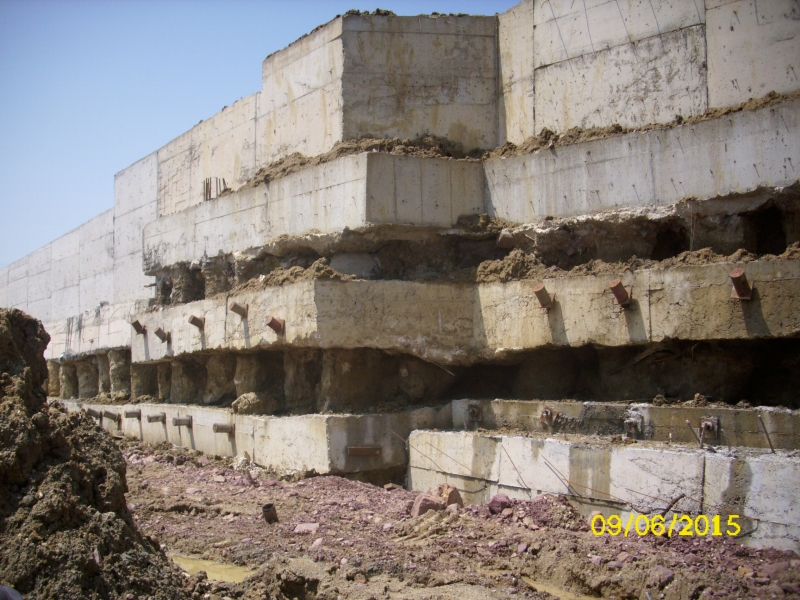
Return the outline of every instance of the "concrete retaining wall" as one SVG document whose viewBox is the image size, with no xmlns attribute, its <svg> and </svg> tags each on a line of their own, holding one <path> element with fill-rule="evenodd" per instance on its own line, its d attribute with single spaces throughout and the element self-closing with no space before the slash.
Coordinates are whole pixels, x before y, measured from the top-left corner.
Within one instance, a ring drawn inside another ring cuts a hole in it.
<svg viewBox="0 0 800 600">
<path fill-rule="evenodd" d="M 730 298 L 732 288 L 728 274 L 735 265 L 730 263 L 619 273 L 625 285 L 632 288 L 632 304 L 627 310 L 615 305 L 608 285 L 611 275 L 545 279 L 548 291 L 556 294 L 556 305 L 548 311 L 541 309 L 533 293 L 537 280 L 481 284 L 442 284 L 396 281 L 309 281 L 268 288 L 262 291 L 222 296 L 136 316 L 147 328 L 147 333 L 133 338 L 132 355 L 135 363 L 204 350 L 266 347 L 285 344 L 327 348 L 369 347 L 412 354 L 429 361 L 461 364 L 543 346 L 581 346 L 587 344 L 622 346 L 672 339 L 717 340 L 790 337 L 800 332 L 800 316 L 794 308 L 800 292 L 800 261 L 774 260 L 745 263 L 746 276 L 757 289 L 755 299 L 746 303 Z M 285 332 L 278 337 L 264 322 L 270 315 L 285 320 Z M 230 300 L 250 307 L 247 320 L 227 309 Z M 171 334 L 172 342 L 162 343 L 152 334 L 158 326 Z M 187 322 L 190 315 L 206 318 L 202 332 Z"/>
<path fill-rule="evenodd" d="M 457 486 L 466 502 L 486 502 L 495 494 L 501 492 L 513 498 L 527 499 L 545 493 L 567 494 L 584 513 L 598 509 L 606 515 L 621 514 L 625 520 L 633 508 L 637 512 L 661 511 L 681 494 L 686 495 L 674 505 L 676 514 L 740 514 L 743 533 L 756 529 L 740 540 L 745 544 L 800 550 L 800 507 L 795 499 L 800 480 L 800 460 L 782 453 L 770 454 L 757 451 L 726 455 L 684 447 L 649 444 L 622 445 L 602 444 L 596 439 L 565 439 L 520 437 L 482 433 L 414 431 L 410 436 L 409 485 L 413 490 L 429 491 L 445 480 Z"/>
<path fill-rule="evenodd" d="M 704 436 L 705 443 L 725 447 L 744 447 L 770 449 L 769 442 L 777 449 L 794 450 L 800 448 L 800 411 L 767 407 L 755 409 L 679 406 L 655 406 L 651 404 L 638 404 L 603 402 L 566 402 L 534 400 L 454 400 L 452 404 L 453 428 L 457 430 L 473 430 L 479 427 L 489 430 L 508 427 L 541 433 L 563 432 L 590 435 L 628 435 L 634 439 L 697 445 L 696 439 L 684 422 L 689 419 L 695 431 L 699 431 L 701 420 L 710 417 L 717 417 L 720 431 L 714 435 Z M 540 418 L 545 408 L 557 411 L 561 418 L 556 421 L 555 427 L 542 422 Z M 641 431 L 627 431 L 623 421 L 641 414 Z M 759 414 L 770 437 L 768 441 L 759 421 Z M 480 413 L 474 415 L 476 407 Z"/>
<path fill-rule="evenodd" d="M 116 420 L 105 418 L 100 420 L 104 429 L 151 443 L 167 442 L 197 450 L 209 455 L 234 456 L 248 454 L 254 463 L 281 473 L 354 474 L 406 466 L 408 458 L 404 441 L 413 429 L 447 427 L 451 420 L 449 404 L 437 409 L 429 408 L 379 415 L 309 415 L 289 417 L 275 417 L 234 414 L 228 409 L 168 404 L 149 404 L 105 405 L 59 400 L 70 411 L 90 409 L 124 415 L 118 427 Z M 351 447 L 380 447 L 380 454 L 372 456 L 351 456 L 347 449 Z M 234 435 L 213 432 L 213 424 L 231 424 L 235 426 Z M 192 417 L 192 428 L 172 425 L 173 417 Z M 166 414 L 166 422 L 148 422 L 147 415 Z M 125 411 L 141 411 L 141 419 L 124 417 Z"/>
<path fill-rule="evenodd" d="M 151 272 L 172 265 L 259 247 L 284 235 L 295 236 L 311 232 L 328 233 L 357 228 L 372 224 L 407 224 L 420 226 L 449 227 L 455 224 L 460 215 L 483 213 L 484 193 L 482 165 L 472 162 L 408 157 L 377 153 L 360 153 L 308 168 L 254 188 L 248 188 L 154 221 L 144 228 L 144 270 Z"/>
<path fill-rule="evenodd" d="M 669 205 L 690 197 L 700 200 L 749 193 L 762 188 L 789 186 L 799 180 L 800 173 L 795 166 L 800 163 L 800 100 L 793 100 L 771 107 L 735 113 L 720 118 L 667 129 L 634 133 L 523 155 L 486 161 L 485 168 L 488 185 L 487 210 L 493 215 L 513 222 L 528 223 L 550 217 L 576 216 L 626 206 Z"/>
</svg>

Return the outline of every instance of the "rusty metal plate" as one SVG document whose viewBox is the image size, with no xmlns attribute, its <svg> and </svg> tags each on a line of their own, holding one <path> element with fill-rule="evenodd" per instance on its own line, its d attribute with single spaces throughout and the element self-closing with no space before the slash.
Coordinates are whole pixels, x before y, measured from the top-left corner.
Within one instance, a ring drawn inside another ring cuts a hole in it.
<svg viewBox="0 0 800 600">
<path fill-rule="evenodd" d="M 348 452 L 348 456 L 358 457 L 377 456 L 381 455 L 382 449 L 380 446 L 348 446 L 347 450 Z"/>
</svg>

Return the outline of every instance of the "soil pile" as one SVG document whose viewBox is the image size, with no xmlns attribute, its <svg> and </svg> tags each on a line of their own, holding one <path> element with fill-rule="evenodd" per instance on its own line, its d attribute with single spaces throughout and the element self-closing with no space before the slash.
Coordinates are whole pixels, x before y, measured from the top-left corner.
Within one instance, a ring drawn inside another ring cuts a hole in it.
<svg viewBox="0 0 800 600">
<path fill-rule="evenodd" d="M 0 310 L 0 550 L 0 583 L 14 587 L 29 600 L 52 598 L 117 599 L 136 600 L 145 598 L 171 600 L 186 598 L 182 573 L 164 555 L 157 544 L 137 531 L 126 505 L 126 464 L 114 441 L 83 413 L 68 414 L 58 405 L 48 406 L 42 385 L 48 375 L 43 352 L 50 338 L 40 323 L 19 310 Z"/>
</svg>

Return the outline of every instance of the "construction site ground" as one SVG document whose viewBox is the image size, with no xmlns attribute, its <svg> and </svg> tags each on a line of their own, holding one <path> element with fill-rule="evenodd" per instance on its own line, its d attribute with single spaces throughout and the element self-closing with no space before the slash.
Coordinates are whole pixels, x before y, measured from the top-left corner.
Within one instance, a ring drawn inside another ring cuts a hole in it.
<svg viewBox="0 0 800 600">
<path fill-rule="evenodd" d="M 191 573 L 186 575 L 187 593 L 196 599 L 255 598 L 368 598 L 465 599 L 520 597 L 535 598 L 583 598 L 587 597 L 655 599 L 800 597 L 800 559 L 795 552 L 745 548 L 739 539 L 718 537 L 596 536 L 564 496 L 543 496 L 527 501 L 511 501 L 511 506 L 493 514 L 488 505 L 470 505 L 411 517 L 411 508 L 417 493 L 398 488 L 388 489 L 329 475 L 285 482 L 249 463 L 245 457 L 230 459 L 206 456 L 165 444 L 154 447 L 130 441 L 120 442 L 127 465 L 128 506 L 140 531 L 160 543 L 167 554 Z M 262 506 L 274 502 L 279 521 L 267 524 L 262 516 Z"/>
</svg>

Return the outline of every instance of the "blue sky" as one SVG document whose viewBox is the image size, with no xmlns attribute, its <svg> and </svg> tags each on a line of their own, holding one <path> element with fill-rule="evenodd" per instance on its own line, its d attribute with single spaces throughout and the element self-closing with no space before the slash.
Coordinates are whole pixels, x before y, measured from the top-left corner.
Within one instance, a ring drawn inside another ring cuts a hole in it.
<svg viewBox="0 0 800 600">
<path fill-rule="evenodd" d="M 343 0 L 278 2 L 249 0 L 192 1 L 106 0 L 81 1 L 0 0 L 0 127 L 0 269 L 113 206 L 113 175 L 231 103 L 260 89 L 262 59 L 351 7 L 369 11 L 381 7 L 406 16 L 431 12 L 493 14 L 507 10 L 516 0 L 429 0 L 425 1 Z"/>
</svg>

